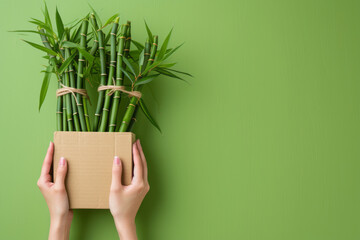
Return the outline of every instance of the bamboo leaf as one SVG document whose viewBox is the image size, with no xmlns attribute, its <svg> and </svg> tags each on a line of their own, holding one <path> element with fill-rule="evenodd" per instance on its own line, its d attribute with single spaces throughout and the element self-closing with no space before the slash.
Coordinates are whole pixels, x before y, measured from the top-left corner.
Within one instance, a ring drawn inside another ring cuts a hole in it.
<svg viewBox="0 0 360 240">
<path fill-rule="evenodd" d="M 166 53 L 166 54 L 163 60 L 167 59 L 169 57 L 183 45 L 185 43 L 183 43 L 181 44 L 170 51 L 171 52 Z"/>
<path fill-rule="evenodd" d="M 178 79 L 187 83 L 189 82 L 180 77 L 162 68 L 156 68 L 155 71 L 156 71 L 163 75 L 173 78 Z"/>
<path fill-rule="evenodd" d="M 42 105 L 45 99 L 47 93 L 50 80 L 51 76 L 51 73 L 53 68 L 52 66 L 48 66 L 46 70 L 42 85 L 40 92 L 39 103 L 39 112 L 40 110 Z"/>
<path fill-rule="evenodd" d="M 45 10 L 44 8 L 45 23 L 47 23 L 52 30 L 52 25 L 51 20 L 49 14 L 49 13 L 46 2 L 44 0 Z"/>
<path fill-rule="evenodd" d="M 162 64 L 157 66 L 160 68 L 169 68 L 174 66 L 175 65 L 177 64 L 175 63 L 170 63 L 168 64 Z"/>
<path fill-rule="evenodd" d="M 134 40 L 131 40 L 131 41 L 137 48 L 140 52 L 144 49 L 144 46 L 140 43 Z"/>
<path fill-rule="evenodd" d="M 8 31 L 10 32 L 25 33 L 33 33 L 46 36 L 49 38 L 53 38 L 53 36 L 46 33 L 42 33 L 38 31 L 28 30 L 15 30 L 13 31 Z"/>
<path fill-rule="evenodd" d="M 102 25 L 101 19 L 93 7 L 89 4 L 88 4 L 95 16 L 97 21 L 100 25 L 101 27 Z"/>
<path fill-rule="evenodd" d="M 140 79 L 135 82 L 135 86 L 142 85 L 148 83 L 152 81 L 161 74 L 154 74 L 156 75 L 152 75 L 144 77 Z"/>
<path fill-rule="evenodd" d="M 52 29 L 53 28 L 49 27 L 49 25 L 39 20 L 32 18 L 34 20 L 30 21 L 29 22 L 34 24 L 46 30 L 48 34 L 51 34 L 54 38 L 55 34 Z"/>
<path fill-rule="evenodd" d="M 100 29 L 102 29 L 109 25 L 111 23 L 115 20 L 115 18 L 119 16 L 119 14 L 115 14 L 109 18 L 106 22 Z"/>
<path fill-rule="evenodd" d="M 58 37 L 61 39 L 63 35 L 64 31 L 64 25 L 60 15 L 57 8 L 56 9 L 56 24 L 58 33 Z"/>
<path fill-rule="evenodd" d="M 145 20 L 144 19 L 146 29 L 150 43 L 152 44 L 153 42 L 153 37 L 152 33 L 147 24 Z"/>
<path fill-rule="evenodd" d="M 142 111 L 147 118 L 154 127 L 158 129 L 160 133 L 162 132 L 159 125 L 158 124 L 155 120 L 151 115 L 142 98 L 139 99 L 139 104 Z"/>
<path fill-rule="evenodd" d="M 68 67 L 76 55 L 76 53 L 73 53 L 72 55 L 63 62 L 61 66 L 58 70 L 58 74 L 61 75 Z"/>
<path fill-rule="evenodd" d="M 134 80 L 128 73 L 128 72 L 121 67 L 121 70 L 132 83 L 134 82 Z"/>
<path fill-rule="evenodd" d="M 78 42 L 80 41 L 81 31 L 81 25 L 74 31 L 73 31 L 72 35 L 71 33 L 70 41 L 74 42 Z"/>
<path fill-rule="evenodd" d="M 104 45 L 107 45 L 107 41 L 108 42 L 110 38 L 110 34 L 112 30 L 113 29 L 109 29 L 109 31 L 105 38 L 104 43 Z"/>
<path fill-rule="evenodd" d="M 158 59 L 161 60 L 162 60 L 162 59 L 164 56 L 166 52 L 167 48 L 172 32 L 173 29 L 171 29 L 169 33 L 163 43 L 161 47 L 160 51 L 158 55 Z"/>
<path fill-rule="evenodd" d="M 56 56 L 59 54 L 54 51 L 45 47 L 31 42 L 24 40 L 23 41 L 36 48 L 42 51 L 46 52 L 51 55 Z"/>
<path fill-rule="evenodd" d="M 144 53 L 145 49 L 143 49 L 139 56 L 139 62 L 138 60 L 139 64 L 139 69 L 141 69 L 141 68 L 144 63 Z"/>
<path fill-rule="evenodd" d="M 160 61 L 158 60 L 156 61 L 152 64 L 151 65 L 147 65 L 147 66 L 141 74 L 143 75 L 147 75 L 146 74 L 154 69 L 160 65 L 163 61 Z"/>
<path fill-rule="evenodd" d="M 123 57 L 122 59 L 123 61 L 127 66 L 133 74 L 135 77 L 136 75 L 135 71 L 132 65 L 128 60 L 127 58 Z"/>
<path fill-rule="evenodd" d="M 192 77 L 194 77 L 192 74 L 188 73 L 173 69 L 167 68 L 166 69 L 166 70 L 175 72 L 186 75 Z"/>
<path fill-rule="evenodd" d="M 82 47 L 78 44 L 68 41 L 64 41 L 63 44 L 64 47 L 75 48 L 89 61 L 92 62 L 94 60 L 94 56 L 93 56 L 89 53 Z"/>
</svg>

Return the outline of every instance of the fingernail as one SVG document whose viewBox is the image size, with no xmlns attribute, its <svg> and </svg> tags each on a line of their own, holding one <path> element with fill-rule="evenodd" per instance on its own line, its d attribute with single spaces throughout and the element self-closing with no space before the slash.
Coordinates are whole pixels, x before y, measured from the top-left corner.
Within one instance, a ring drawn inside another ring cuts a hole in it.
<svg viewBox="0 0 360 240">
<path fill-rule="evenodd" d="M 52 142 L 50 140 L 49 147 L 50 147 Z"/>
<path fill-rule="evenodd" d="M 65 159 L 66 158 L 62 157 L 60 159 L 59 165 L 60 163 L 60 166 L 65 166 Z"/>
<path fill-rule="evenodd" d="M 120 160 L 118 156 L 115 156 L 114 160 L 114 164 L 119 165 L 120 164 Z"/>
</svg>

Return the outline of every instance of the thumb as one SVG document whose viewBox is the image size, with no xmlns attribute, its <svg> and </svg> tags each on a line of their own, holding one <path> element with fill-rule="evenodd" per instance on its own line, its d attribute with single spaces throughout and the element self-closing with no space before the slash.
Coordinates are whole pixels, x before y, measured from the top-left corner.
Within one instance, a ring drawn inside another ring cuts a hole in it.
<svg viewBox="0 0 360 240">
<path fill-rule="evenodd" d="M 60 158 L 59 164 L 57 169 L 56 180 L 55 184 L 59 186 L 65 186 L 65 179 L 67 172 L 67 162 L 65 158 L 63 157 Z"/>
<path fill-rule="evenodd" d="M 113 189 L 117 189 L 122 186 L 121 182 L 122 172 L 122 163 L 119 157 L 115 156 L 114 159 L 112 170 L 112 181 L 111 188 Z"/>
</svg>

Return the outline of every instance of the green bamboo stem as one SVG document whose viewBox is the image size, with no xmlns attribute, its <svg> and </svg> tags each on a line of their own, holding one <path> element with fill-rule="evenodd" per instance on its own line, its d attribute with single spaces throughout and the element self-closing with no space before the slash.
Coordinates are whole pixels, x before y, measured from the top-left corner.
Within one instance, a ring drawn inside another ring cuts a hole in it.
<svg viewBox="0 0 360 240">
<path fill-rule="evenodd" d="M 68 131 L 67 116 L 66 101 L 66 97 L 64 97 L 65 95 L 62 97 L 63 113 L 63 121 L 62 119 L 63 127 L 63 131 Z"/>
<path fill-rule="evenodd" d="M 151 51 L 150 56 L 147 61 L 146 65 L 150 64 L 150 65 L 154 63 L 155 57 L 157 51 L 158 43 L 158 37 L 159 36 L 155 35 L 153 41 L 153 46 Z M 135 123 L 137 119 L 138 109 L 139 109 L 139 105 L 137 104 L 135 107 L 135 109 L 129 125 L 127 131 L 131 132 Z M 144 70 L 146 67 L 145 65 L 145 67 Z M 142 89 L 137 89 L 140 90 Z"/>
<path fill-rule="evenodd" d="M 63 121 L 62 117 L 63 113 L 62 108 L 62 97 L 57 97 L 57 108 L 56 112 L 57 118 L 57 131 L 61 131 L 63 130 L 62 121 Z"/>
<path fill-rule="evenodd" d="M 95 19 L 94 14 L 92 14 L 90 20 L 94 22 L 93 23 L 98 34 L 99 47 L 100 73 L 100 86 L 102 86 L 106 84 L 106 79 L 107 75 L 106 70 L 106 59 L 104 41 L 104 35 L 102 31 L 103 30 L 98 29 L 98 26 Z M 99 91 L 98 100 L 96 109 L 95 114 L 93 129 L 93 131 L 97 131 L 99 126 L 100 119 L 104 101 L 104 96 L 105 92 L 103 91 Z"/>
<path fill-rule="evenodd" d="M 72 103 L 73 97 L 69 92 L 68 94 L 64 95 L 64 98 L 66 98 L 66 113 L 68 125 L 69 132 L 74 130 L 73 111 L 72 109 L 73 107 Z M 69 73 L 70 72 L 66 71 L 64 73 L 64 85 L 69 87 L 71 86 L 70 84 Z M 65 60 L 69 58 L 70 56 L 69 51 L 66 47 L 65 54 Z M 76 109 L 76 104 L 75 107 Z"/>
<path fill-rule="evenodd" d="M 128 106 L 120 126 L 119 131 L 120 132 L 127 132 L 135 111 L 136 111 L 137 106 L 139 98 L 133 96 L 133 97 L 130 98 L 130 102 Z M 147 64 L 152 52 L 156 53 L 157 49 L 157 43 L 156 45 L 154 44 L 152 48 L 148 39 L 145 44 L 144 57 L 144 63 L 142 67 L 144 69 L 146 68 Z M 135 90 L 140 91 L 141 90 L 143 85 L 141 85 L 136 89 L 135 89 L 135 85 L 134 85 L 137 79 L 136 78 L 134 82 L 132 85 L 132 90 Z M 143 76 L 139 75 L 138 79 L 142 77 Z"/>
<path fill-rule="evenodd" d="M 80 124 L 77 110 L 76 99 L 72 94 L 71 97 L 71 103 L 72 109 L 73 119 L 75 130 L 76 131 L 81 131 L 81 127 Z M 76 88 L 75 77 L 74 70 L 72 64 L 69 64 L 68 71 L 68 72 L 70 79 L 70 87 L 75 88 Z M 68 58 L 70 55 L 70 50 L 67 48 L 65 48 L 65 58 Z"/>
<path fill-rule="evenodd" d="M 118 28 L 119 17 L 117 17 L 114 22 L 110 38 L 111 42 L 111 53 L 109 73 L 107 85 L 113 85 L 115 82 L 113 78 L 116 65 L 116 35 Z M 107 128 L 108 118 L 110 107 L 111 100 L 112 96 L 108 95 L 108 94 L 110 90 L 106 90 L 105 100 L 104 105 L 102 112 L 102 115 L 99 130 L 101 132 L 105 132 Z"/>
<path fill-rule="evenodd" d="M 139 107 L 140 106 L 136 105 L 133 115 L 133 117 L 132 117 L 129 125 L 127 131 L 132 132 L 133 127 L 137 120 L 137 116 Z"/>
<path fill-rule="evenodd" d="M 63 116 L 62 105 L 62 98 L 61 96 L 57 98 L 57 106 L 56 113 L 57 119 L 56 123 L 57 127 L 57 131 L 62 131 L 63 129 L 63 119 L 62 114 Z M 56 57 L 50 54 L 47 55 L 49 55 L 49 59 L 50 65 L 54 67 L 56 78 L 57 76 L 58 84 L 58 88 L 61 88 L 60 81 L 61 83 L 60 77 L 58 73 L 58 69 L 56 61 Z M 51 46 L 48 41 L 47 37 L 45 35 L 41 34 L 40 35 L 41 39 L 44 46 L 49 49 L 53 50 Z M 44 33 L 45 33 L 44 29 L 43 29 L 39 27 L 38 30 L 39 32 Z"/>
<path fill-rule="evenodd" d="M 128 20 L 128 23 L 123 25 L 122 24 L 121 31 L 119 38 L 119 43 L 117 55 L 116 79 L 115 85 L 118 86 L 122 86 L 123 84 L 123 80 L 124 74 L 121 70 L 122 68 L 124 69 L 126 65 L 123 63 L 123 59 L 124 49 L 129 49 L 131 40 L 127 39 L 132 35 L 128 31 L 130 23 Z M 116 120 L 118 112 L 119 104 L 120 104 L 121 92 L 117 90 L 114 94 L 113 100 L 111 105 L 110 120 L 109 128 L 109 132 L 114 132 L 116 128 Z M 126 53 L 129 54 L 128 50 Z"/>
<path fill-rule="evenodd" d="M 81 94 L 78 93 L 76 94 L 77 98 L 77 106 L 79 115 L 80 123 L 82 131 L 87 131 L 87 127 L 84 113 L 83 98 Z M 83 79 L 83 71 L 85 60 L 82 53 L 80 52 L 79 52 L 77 80 L 77 87 L 78 89 L 82 89 L 84 88 Z M 86 37 L 88 25 L 88 20 L 84 19 L 82 22 L 81 32 L 80 45 L 82 47 L 86 50 Z"/>
</svg>

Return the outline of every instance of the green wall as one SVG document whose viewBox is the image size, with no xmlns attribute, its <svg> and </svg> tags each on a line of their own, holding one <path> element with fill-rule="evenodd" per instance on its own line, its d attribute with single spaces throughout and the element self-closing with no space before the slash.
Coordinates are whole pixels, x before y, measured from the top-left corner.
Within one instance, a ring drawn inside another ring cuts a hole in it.
<svg viewBox="0 0 360 240">
<path fill-rule="evenodd" d="M 227 0 L 223 1 L 191 0 L 172 1 L 158 0 L 137 1 L 89 0 L 104 18 L 119 10 L 123 21 L 131 18 L 136 39 L 145 40 L 143 18 L 147 20 L 153 31 L 162 36 L 174 25 L 173 45 L 187 42 L 174 58 L 179 63 L 178 67 L 195 75 L 190 86 L 172 79 L 161 78 L 144 93 L 151 109 L 162 128 L 163 134 L 158 133 L 142 117 L 136 129 L 137 136 L 141 138 L 148 161 L 151 190 L 144 202 L 137 217 L 137 225 L 140 239 L 222 239 L 267 240 L 360 240 L 360 188 L 360 114 L 360 2 L 348 0 L 291 0 Z M 47 207 L 36 185 L 46 148 L 55 128 L 55 77 L 42 110 L 38 112 L 38 95 L 42 80 L 41 69 L 46 60 L 40 58 L 42 54 L 23 43 L 20 38 L 38 41 L 36 36 L 24 36 L 6 31 L 33 27 L 27 21 L 31 17 L 41 18 L 42 1 L 13 0 L 9 1 L 1 0 L 0 21 L 1 42 L 0 47 L 1 84 L 0 103 L 1 149 L 0 239 L 45 239 L 48 231 L 49 219 Z M 112 218 L 108 211 L 83 210 L 75 212 L 71 234 L 72 239 L 117 239 Z M 87 1 L 66 0 L 60 1 L 47 0 L 51 11 L 58 6 L 65 23 L 88 12 Z"/>
</svg>

